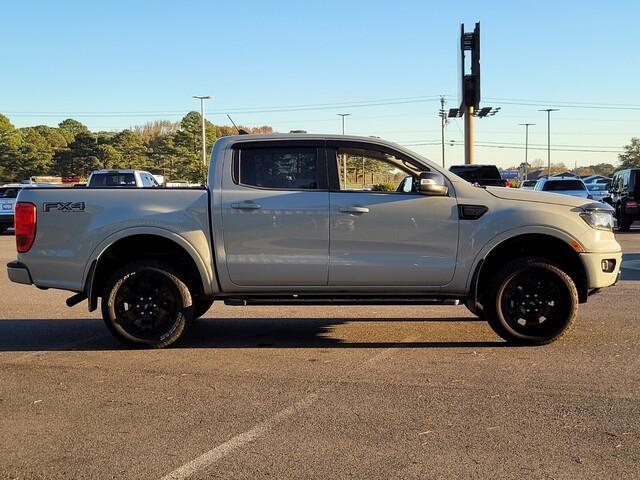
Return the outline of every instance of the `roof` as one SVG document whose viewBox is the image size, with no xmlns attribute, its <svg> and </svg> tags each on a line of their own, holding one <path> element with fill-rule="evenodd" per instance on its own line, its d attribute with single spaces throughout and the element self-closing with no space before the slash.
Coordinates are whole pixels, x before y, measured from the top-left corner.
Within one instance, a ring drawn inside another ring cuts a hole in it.
<svg viewBox="0 0 640 480">
<path fill-rule="evenodd" d="M 387 147 L 417 158 L 423 160 L 427 163 L 434 166 L 436 170 L 443 167 L 438 167 L 433 161 L 411 150 L 396 143 L 384 140 L 378 137 L 364 136 L 358 136 L 334 134 L 281 133 L 275 133 L 271 134 L 260 134 L 238 135 L 226 136 L 217 140 L 215 144 L 216 148 L 225 148 L 228 144 L 232 144 L 242 142 L 261 141 L 284 140 L 289 140 L 293 141 L 297 140 L 326 141 L 342 141 L 363 142 Z"/>
<path fill-rule="evenodd" d="M 578 181 L 583 182 L 581 181 L 583 180 L 578 177 L 570 176 L 563 176 L 565 177 L 557 176 L 553 176 L 549 177 L 544 177 L 539 179 L 539 180 L 548 181 L 555 181 L 553 182 L 562 181 Z"/>
<path fill-rule="evenodd" d="M 92 174 L 96 174 L 113 173 L 117 172 L 118 173 L 136 173 L 134 172 L 150 173 L 148 172 L 143 170 L 129 169 L 121 169 L 116 168 L 112 169 L 105 169 L 95 170 L 90 173 Z"/>
</svg>

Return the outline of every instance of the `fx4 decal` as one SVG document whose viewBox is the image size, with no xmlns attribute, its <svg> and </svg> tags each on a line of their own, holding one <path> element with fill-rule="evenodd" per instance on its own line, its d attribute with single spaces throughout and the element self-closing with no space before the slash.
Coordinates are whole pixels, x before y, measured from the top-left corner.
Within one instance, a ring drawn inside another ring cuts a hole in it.
<svg viewBox="0 0 640 480">
<path fill-rule="evenodd" d="M 43 204 L 43 208 L 44 212 L 56 211 L 67 212 L 81 212 L 85 210 L 85 202 L 47 202 Z"/>
</svg>

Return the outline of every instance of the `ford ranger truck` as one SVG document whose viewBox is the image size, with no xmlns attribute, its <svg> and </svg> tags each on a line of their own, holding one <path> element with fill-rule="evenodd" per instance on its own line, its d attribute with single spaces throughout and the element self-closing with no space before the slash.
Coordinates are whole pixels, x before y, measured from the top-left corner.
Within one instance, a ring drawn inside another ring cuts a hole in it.
<svg viewBox="0 0 640 480">
<path fill-rule="evenodd" d="M 497 187 L 479 188 L 404 147 L 375 138 L 326 135 L 278 134 L 228 136 L 217 141 L 213 147 L 206 188 L 186 189 L 22 189 L 15 208 L 17 259 L 8 264 L 8 275 L 13 282 L 70 291 L 69 307 L 87 300 L 89 312 L 101 307 L 103 319 L 113 334 L 127 344 L 164 348 L 179 339 L 191 321 L 205 314 L 216 300 L 231 305 L 349 305 L 410 304 L 415 306 L 464 303 L 471 312 L 486 320 L 501 338 L 516 344 L 546 344 L 562 336 L 575 320 L 579 306 L 595 291 L 617 283 L 623 253 L 612 232 L 612 209 L 607 205 L 569 196 Z"/>
</svg>

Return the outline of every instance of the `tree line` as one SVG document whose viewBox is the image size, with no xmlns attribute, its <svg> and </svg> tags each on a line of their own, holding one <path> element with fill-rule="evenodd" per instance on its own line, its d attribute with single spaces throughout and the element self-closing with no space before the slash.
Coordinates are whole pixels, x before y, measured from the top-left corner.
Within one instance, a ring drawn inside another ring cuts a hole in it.
<svg viewBox="0 0 640 480">
<path fill-rule="evenodd" d="M 130 168 L 146 170 L 173 180 L 182 179 L 194 182 L 202 181 L 205 176 L 205 168 L 202 164 L 201 149 L 201 114 L 194 111 L 188 113 L 178 122 L 159 120 L 116 132 L 107 131 L 91 132 L 82 122 L 69 118 L 59 123 L 57 127 L 41 126 L 15 128 L 6 116 L 0 114 L 0 183 L 25 180 L 35 176 L 81 177 L 86 178 L 91 171 L 104 168 Z M 218 138 L 237 133 L 236 127 L 215 125 L 205 120 L 207 155 Z M 266 126 L 250 128 L 241 127 L 250 133 L 271 133 L 273 128 Z"/>
<path fill-rule="evenodd" d="M 6 116 L 0 114 L 0 182 L 21 181 L 35 176 L 86 177 L 92 170 L 104 168 L 130 168 L 146 170 L 173 180 L 182 179 L 194 182 L 203 181 L 206 172 L 201 160 L 201 114 L 193 111 L 188 113 L 177 123 L 162 119 L 120 131 L 107 131 L 91 132 L 82 122 L 69 118 L 59 123 L 57 127 L 39 126 L 15 128 Z M 634 137 L 619 156 L 620 166 L 604 163 L 580 168 L 579 175 L 598 174 L 610 176 L 616 169 L 640 167 L 640 138 Z M 205 120 L 207 155 L 218 138 L 237 133 L 236 127 L 215 125 Z M 240 127 L 250 133 L 270 133 L 274 130 L 269 125 L 254 128 Z M 528 169 L 539 167 L 544 167 L 543 162 L 534 160 Z M 559 171 L 567 170 L 564 164 L 556 164 L 555 169 Z"/>
</svg>

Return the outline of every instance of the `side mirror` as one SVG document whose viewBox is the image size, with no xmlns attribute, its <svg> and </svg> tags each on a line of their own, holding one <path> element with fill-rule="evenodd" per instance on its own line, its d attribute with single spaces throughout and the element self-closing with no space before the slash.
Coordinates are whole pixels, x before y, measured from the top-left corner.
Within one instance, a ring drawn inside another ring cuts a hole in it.
<svg viewBox="0 0 640 480">
<path fill-rule="evenodd" d="M 448 196 L 448 188 L 444 176 L 436 172 L 420 172 L 419 179 L 418 191 L 423 194 L 431 196 Z"/>
</svg>

